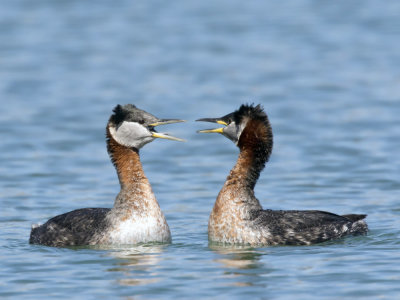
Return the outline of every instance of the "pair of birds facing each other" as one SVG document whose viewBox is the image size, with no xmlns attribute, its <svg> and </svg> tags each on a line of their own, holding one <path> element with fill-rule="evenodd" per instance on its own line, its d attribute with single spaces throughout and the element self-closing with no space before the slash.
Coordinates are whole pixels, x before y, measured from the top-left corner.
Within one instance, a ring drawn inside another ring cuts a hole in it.
<svg viewBox="0 0 400 300">
<path fill-rule="evenodd" d="M 254 246 L 271 245 L 309 245 L 343 237 L 347 235 L 364 234 L 369 230 L 364 220 L 367 215 L 351 214 L 342 216 L 327 212 L 312 210 L 264 210 L 254 194 L 254 187 L 272 151 L 273 141 L 272 130 L 267 116 L 260 105 L 242 105 L 238 110 L 220 118 L 207 118 L 196 120 L 221 124 L 222 128 L 198 131 L 202 133 L 220 133 L 235 143 L 240 150 L 239 156 L 224 185 L 219 193 L 209 218 L 208 231 L 210 241 L 231 244 L 245 244 Z M 90 208 L 78 209 L 52 218 L 42 225 L 32 225 L 29 243 L 52 246 L 103 245 L 134 244 L 152 242 L 170 243 L 171 239 L 170 229 L 162 212 L 140 162 L 139 149 L 156 138 L 162 138 L 178 141 L 182 140 L 166 134 L 156 132 L 154 126 L 182 122 L 177 119 L 160 119 L 130 104 L 123 106 L 119 105 L 115 107 L 106 128 L 107 151 L 117 171 L 121 189 L 115 200 L 113 208 Z"/>
</svg>

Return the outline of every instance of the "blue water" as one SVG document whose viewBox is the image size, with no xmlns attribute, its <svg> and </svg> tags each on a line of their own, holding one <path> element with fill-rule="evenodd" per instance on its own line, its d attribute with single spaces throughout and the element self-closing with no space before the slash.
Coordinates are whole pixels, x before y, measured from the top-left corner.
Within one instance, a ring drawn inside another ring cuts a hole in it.
<svg viewBox="0 0 400 300">
<path fill-rule="evenodd" d="M 0 11 L 0 257 L 0 297 L 14 299 L 162 299 L 197 298 L 228 299 L 258 298 L 267 299 L 395 299 L 400 297 L 400 137 L 400 2 L 396 0 L 330 1 L 315 0 L 269 1 L 95 1 L 3 0 Z M 219 135 L 199 135 L 196 130 L 208 127 L 192 121 L 198 118 L 223 116 L 246 102 L 262 103 L 268 113 L 274 132 L 275 141 L 273 154 L 256 187 L 256 195 L 266 209 L 318 209 L 339 213 L 366 213 L 370 231 L 368 235 L 312 246 L 251 248 L 209 246 L 207 239 L 207 220 L 217 194 L 239 152 L 230 141 Z M 173 244 L 107 248 L 52 248 L 28 244 L 31 223 L 45 222 L 49 217 L 81 207 L 111 207 L 119 188 L 116 174 L 105 149 L 105 126 L 112 109 L 117 103 L 132 103 L 162 118 L 183 118 L 189 122 L 165 126 L 162 130 L 186 139 L 186 144 L 158 139 L 141 150 L 142 163 L 173 233 Z"/>
</svg>

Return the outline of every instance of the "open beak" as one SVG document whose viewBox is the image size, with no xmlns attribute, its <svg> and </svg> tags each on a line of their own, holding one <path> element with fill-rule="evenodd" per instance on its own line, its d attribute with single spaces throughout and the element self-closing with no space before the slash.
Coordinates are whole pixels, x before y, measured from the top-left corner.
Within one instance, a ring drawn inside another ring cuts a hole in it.
<svg viewBox="0 0 400 300">
<path fill-rule="evenodd" d="M 202 118 L 202 119 L 195 120 L 197 121 L 210 122 L 220 124 L 225 126 L 229 125 L 226 122 L 220 119 L 216 118 Z M 200 133 L 223 133 L 224 127 L 222 127 L 220 128 L 213 129 L 199 130 L 196 132 Z"/>
<path fill-rule="evenodd" d="M 148 125 L 151 127 L 155 127 L 161 125 L 171 124 L 175 123 L 186 122 L 185 120 L 175 119 L 160 119 L 156 122 Z M 177 141 L 181 141 L 181 142 L 185 141 L 185 140 L 175 137 L 168 135 L 170 134 L 164 133 L 160 133 L 153 131 L 152 132 L 152 136 L 155 138 L 159 138 L 172 140 Z"/>
</svg>

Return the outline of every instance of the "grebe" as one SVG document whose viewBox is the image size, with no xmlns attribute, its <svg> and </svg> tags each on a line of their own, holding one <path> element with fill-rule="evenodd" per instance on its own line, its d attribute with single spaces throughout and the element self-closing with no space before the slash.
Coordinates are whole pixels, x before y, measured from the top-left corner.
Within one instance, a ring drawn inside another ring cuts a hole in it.
<svg viewBox="0 0 400 300">
<path fill-rule="evenodd" d="M 272 130 L 267 116 L 260 105 L 242 105 L 237 111 L 220 118 L 207 118 L 196 120 L 216 123 L 226 126 L 221 128 L 197 131 L 203 133 L 220 133 L 234 142 L 241 150 L 235 166 L 231 171 L 217 198 L 209 219 L 208 227 L 209 241 L 236 244 L 264 245 L 308 245 L 322 242 L 348 235 L 365 234 L 368 229 L 364 219 L 366 215 L 351 214 L 342 216 L 327 212 L 312 210 L 263 210 L 258 200 L 254 194 L 254 188 L 260 174 L 269 158 L 272 151 L 273 141 Z"/>
<path fill-rule="evenodd" d="M 156 138 L 161 138 L 179 141 L 183 140 L 155 131 L 154 126 L 181 122 L 185 120 L 169 119 L 159 119 L 131 104 L 123 105 L 119 105 L 115 107 L 106 127 L 107 149 L 110 157 L 117 171 L 121 189 L 115 200 L 113 208 L 85 208 L 72 211 L 52 218 L 42 225 L 32 225 L 29 243 L 51 246 L 96 245 L 133 244 L 145 242 L 172 242 L 169 227 L 156 199 L 149 182 L 143 171 L 139 155 L 139 149 Z"/>
</svg>

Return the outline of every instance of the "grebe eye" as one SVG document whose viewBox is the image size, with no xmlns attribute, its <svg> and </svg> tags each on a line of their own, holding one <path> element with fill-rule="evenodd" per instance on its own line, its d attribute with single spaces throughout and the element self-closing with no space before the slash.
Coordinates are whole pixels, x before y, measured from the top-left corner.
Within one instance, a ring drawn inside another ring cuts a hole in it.
<svg viewBox="0 0 400 300">
<path fill-rule="evenodd" d="M 139 124 L 144 124 L 145 122 L 142 118 L 139 122 Z"/>
</svg>

